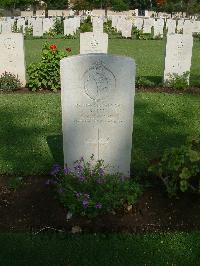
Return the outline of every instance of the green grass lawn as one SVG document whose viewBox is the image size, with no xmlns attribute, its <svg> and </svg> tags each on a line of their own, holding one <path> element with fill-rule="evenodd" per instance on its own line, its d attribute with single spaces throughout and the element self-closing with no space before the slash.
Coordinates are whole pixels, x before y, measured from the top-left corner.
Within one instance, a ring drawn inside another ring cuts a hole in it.
<svg viewBox="0 0 200 266">
<path fill-rule="evenodd" d="M 107 236 L 103 235 L 63 236 L 55 236 L 31 237 L 30 235 L 14 234 L 0 234 L 0 265 L 13 266 L 25 266 L 29 265 L 33 266 L 48 265 L 56 266 L 60 265 L 79 266 L 103 266 L 101 265 L 110 266 L 110 265 L 117 266 L 141 266 L 145 265 L 150 266 L 163 266 L 167 265 L 188 266 L 192 266 L 199 265 L 200 261 L 200 232 L 195 232 L 191 233 L 180 233 L 137 236 L 129 235 L 111 235 Z"/>
<path fill-rule="evenodd" d="M 140 76 L 146 77 L 151 80 L 160 83 L 162 79 L 164 71 L 165 45 L 165 40 L 147 40 L 149 41 L 141 40 L 135 40 L 113 39 L 109 39 L 109 53 L 114 54 L 122 55 L 131 57 L 135 59 L 137 66 L 137 75 Z M 27 66 L 32 62 L 40 60 L 42 45 L 48 40 L 40 39 L 33 40 L 25 40 L 26 60 Z M 191 73 L 191 86 L 200 86 L 200 41 L 194 41 Z M 72 55 L 79 54 L 79 39 L 55 39 L 57 40 L 52 39 L 47 42 L 57 44 L 60 49 L 68 47 L 72 48 Z"/>
<path fill-rule="evenodd" d="M 61 113 L 60 94 L 34 94 L 2 94 L 0 98 L 0 174 L 27 175 L 31 174 L 48 173 L 52 165 L 57 162 L 63 164 L 62 144 Z M 195 135 L 200 134 L 200 113 L 199 109 L 200 95 L 185 94 L 181 95 L 161 93 L 137 93 L 135 100 L 134 133 L 133 131 L 133 149 L 132 164 L 137 175 L 143 175 L 149 160 L 160 155 L 165 148 L 177 146 L 184 143 L 188 135 Z"/>
</svg>

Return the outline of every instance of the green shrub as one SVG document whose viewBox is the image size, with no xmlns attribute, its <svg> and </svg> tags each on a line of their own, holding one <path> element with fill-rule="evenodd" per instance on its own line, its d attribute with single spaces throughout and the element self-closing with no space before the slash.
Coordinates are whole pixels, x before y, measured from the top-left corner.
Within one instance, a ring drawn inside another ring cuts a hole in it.
<svg viewBox="0 0 200 266">
<path fill-rule="evenodd" d="M 108 34 L 108 37 L 113 39 L 116 38 L 121 38 L 121 34 L 117 32 L 117 30 L 113 28 L 112 27 L 112 22 L 108 20 L 108 21 L 104 23 L 104 32 Z"/>
<path fill-rule="evenodd" d="M 188 140 L 186 144 L 178 148 L 174 148 L 166 150 L 159 161 L 153 164 L 149 167 L 149 171 L 159 177 L 163 182 L 170 197 L 176 196 L 179 191 L 183 192 L 190 191 L 200 193 L 200 138 L 193 138 Z"/>
<path fill-rule="evenodd" d="M 165 82 L 165 86 L 168 87 L 176 89 L 186 89 L 189 85 L 189 80 L 190 72 L 186 72 L 182 75 L 179 75 L 175 73 L 169 75 L 169 79 Z"/>
<path fill-rule="evenodd" d="M 0 77 L 0 90 L 3 91 L 13 91 L 17 89 L 21 88 L 21 84 L 19 79 L 18 78 L 18 77 L 11 73 L 7 72 L 3 73 Z"/>
<path fill-rule="evenodd" d="M 151 81 L 144 77 L 136 77 L 136 87 L 140 88 L 143 87 L 154 87 L 155 85 L 155 83 Z"/>
<path fill-rule="evenodd" d="M 102 160 L 94 162 L 93 155 L 88 163 L 82 157 L 79 161 L 75 162 L 73 169 L 65 168 L 63 171 L 57 164 L 52 170 L 51 174 L 54 178 L 52 180 L 48 180 L 48 184 L 55 184 L 61 203 L 74 215 L 79 215 L 91 217 L 94 217 L 100 214 L 110 213 L 118 209 L 126 208 L 135 203 L 138 198 L 141 194 L 141 186 L 133 180 L 119 174 L 106 174 L 106 169 Z"/>
<path fill-rule="evenodd" d="M 64 26 L 63 19 L 56 18 L 55 22 L 54 23 L 53 30 L 52 28 L 51 32 L 56 34 L 57 35 L 64 34 Z"/>
<path fill-rule="evenodd" d="M 60 60 L 68 55 L 67 51 L 63 52 L 58 50 L 56 44 L 50 45 L 46 43 L 43 47 L 42 52 L 42 57 L 41 61 L 37 63 L 33 63 L 28 66 L 28 69 L 29 81 L 28 85 L 31 90 L 35 91 L 38 89 L 47 89 L 51 90 L 56 91 L 61 88 L 60 87 Z"/>
<path fill-rule="evenodd" d="M 147 33 L 143 33 L 143 30 L 138 30 L 138 29 L 134 27 L 132 30 L 132 35 L 135 39 L 142 40 L 148 40 L 152 39 L 152 35 Z"/>
<path fill-rule="evenodd" d="M 91 19 L 89 16 L 85 21 L 81 23 L 80 28 L 81 29 L 79 29 L 81 33 L 87 32 L 91 32 L 93 29 L 91 21 Z"/>
</svg>

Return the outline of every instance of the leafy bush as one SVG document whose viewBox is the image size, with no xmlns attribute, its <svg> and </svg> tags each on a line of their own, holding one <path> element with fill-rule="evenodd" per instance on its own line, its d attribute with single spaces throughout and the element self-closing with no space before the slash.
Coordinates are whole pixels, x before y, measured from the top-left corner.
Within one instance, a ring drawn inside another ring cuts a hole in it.
<svg viewBox="0 0 200 266">
<path fill-rule="evenodd" d="M 159 177 L 160 177 L 166 187 L 169 196 L 171 197 L 176 196 L 179 191 L 183 192 L 190 191 L 200 193 L 200 138 L 193 138 L 188 140 L 186 144 L 178 148 L 173 148 L 165 151 L 160 160 L 155 164 L 155 163 L 149 167 L 149 171 Z"/>
<path fill-rule="evenodd" d="M 0 90 L 3 91 L 13 91 L 19 88 L 21 88 L 21 84 L 19 79 L 18 78 L 18 77 L 11 73 L 7 72 L 3 73 L 0 77 Z"/>
<path fill-rule="evenodd" d="M 184 89 L 188 87 L 189 85 L 189 80 L 190 72 L 186 72 L 182 75 L 179 75 L 175 73 L 170 75 L 169 74 L 169 79 L 165 82 L 165 86 L 176 89 Z"/>
<path fill-rule="evenodd" d="M 58 50 L 56 44 L 50 45 L 46 43 L 43 47 L 42 52 L 42 58 L 40 62 L 30 64 L 27 71 L 28 71 L 29 79 L 29 83 L 28 85 L 31 90 L 35 91 L 38 89 L 47 89 L 51 90 L 56 91 L 61 88 L 60 87 L 60 60 L 68 55 L 68 51 L 60 51 Z"/>
<path fill-rule="evenodd" d="M 135 39 L 142 40 L 148 40 L 152 39 L 152 35 L 148 33 L 143 33 L 143 30 L 138 30 L 138 29 L 134 27 L 132 30 L 132 36 L 136 37 L 135 38 Z"/>
<path fill-rule="evenodd" d="M 117 32 L 117 30 L 113 28 L 112 27 L 112 23 L 109 19 L 105 24 L 104 22 L 104 32 L 108 34 L 109 38 L 121 38 L 121 34 Z"/>
<path fill-rule="evenodd" d="M 136 77 L 136 87 L 140 88 L 143 87 L 154 87 L 155 85 L 155 83 L 151 81 L 144 77 Z"/>
<path fill-rule="evenodd" d="M 87 32 L 91 32 L 93 30 L 92 26 L 91 19 L 89 16 L 85 21 L 81 23 L 80 28 L 80 32 L 82 33 Z"/>
<path fill-rule="evenodd" d="M 52 31 L 53 32 L 58 35 L 63 34 L 64 34 L 64 24 L 62 19 L 56 18 L 55 23 L 54 21 L 54 25 Z"/>
<path fill-rule="evenodd" d="M 55 184 L 61 203 L 74 215 L 74 214 L 91 217 L 94 217 L 100 214 L 109 213 L 114 211 L 120 208 L 124 208 L 135 203 L 141 193 L 141 186 L 133 180 L 119 174 L 106 174 L 106 168 L 102 160 L 94 162 L 93 155 L 88 163 L 82 158 L 78 161 L 74 163 L 73 169 L 66 168 L 63 170 L 57 165 L 52 169 L 51 175 L 53 175 L 53 179 L 48 181 L 48 184 Z"/>
</svg>

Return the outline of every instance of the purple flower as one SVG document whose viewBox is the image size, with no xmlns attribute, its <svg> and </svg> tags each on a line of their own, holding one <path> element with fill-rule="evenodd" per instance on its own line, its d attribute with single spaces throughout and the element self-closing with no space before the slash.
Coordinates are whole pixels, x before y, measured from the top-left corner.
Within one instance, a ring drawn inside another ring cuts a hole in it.
<svg viewBox="0 0 200 266">
<path fill-rule="evenodd" d="M 105 175 L 105 171 L 101 168 L 99 170 L 99 174 L 100 176 L 104 176 Z"/>
<path fill-rule="evenodd" d="M 82 175 L 80 177 L 79 175 L 79 180 L 80 182 L 84 182 L 86 179 L 86 177 Z"/>
<path fill-rule="evenodd" d="M 64 174 L 67 175 L 71 173 L 72 172 L 70 168 L 66 167 L 64 169 Z"/>
<path fill-rule="evenodd" d="M 77 192 L 76 195 L 77 198 L 79 198 L 83 195 L 82 194 L 81 192 Z"/>
<path fill-rule="evenodd" d="M 85 199 L 85 201 L 84 199 L 82 203 L 84 208 L 88 208 L 89 202 L 89 201 Z"/>
<path fill-rule="evenodd" d="M 95 206 L 96 209 L 101 209 L 102 208 L 102 204 L 101 203 L 97 203 Z"/>
<path fill-rule="evenodd" d="M 54 176 L 55 175 L 59 173 L 61 169 L 61 167 L 57 164 L 55 165 L 54 165 L 50 173 L 50 175 Z"/>
</svg>

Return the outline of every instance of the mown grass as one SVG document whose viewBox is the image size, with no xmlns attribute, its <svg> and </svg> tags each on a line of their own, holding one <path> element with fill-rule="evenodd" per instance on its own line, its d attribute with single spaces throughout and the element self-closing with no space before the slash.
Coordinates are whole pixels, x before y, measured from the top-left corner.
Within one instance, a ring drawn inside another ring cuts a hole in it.
<svg viewBox="0 0 200 266">
<path fill-rule="evenodd" d="M 21 266 L 26 265 L 55 265 L 53 266 L 63 265 L 78 266 L 76 265 L 86 266 L 105 265 L 122 266 L 143 265 L 154 266 L 169 265 L 190 266 L 199 265 L 200 261 L 200 232 L 194 232 L 192 233 L 156 234 L 140 236 L 128 235 L 102 235 L 62 236 L 48 235 L 40 237 L 39 236 L 33 237 L 23 234 L 0 234 L 0 264 L 3 265 Z"/>
<path fill-rule="evenodd" d="M 48 173 L 51 167 L 55 163 L 63 164 L 62 139 L 60 94 L 34 94 L 1 94 L 0 99 L 0 174 L 22 175 L 39 174 Z M 135 100 L 134 131 L 133 134 L 133 148 L 132 165 L 136 175 L 143 175 L 150 159 L 160 156 L 161 152 L 166 148 L 178 146 L 184 143 L 188 135 L 200 135 L 200 121 L 199 117 L 200 113 L 199 109 L 200 95 L 185 94 L 181 95 L 161 93 L 137 93 Z"/>
<path fill-rule="evenodd" d="M 113 39 L 109 39 L 109 53 L 113 54 L 117 54 L 131 57 L 135 59 L 137 66 L 137 76 L 141 76 L 153 81 L 157 84 L 163 81 L 162 80 L 164 69 L 165 47 L 165 40 L 135 40 Z M 48 40 L 40 39 L 33 40 L 25 40 L 26 56 L 26 60 L 27 66 L 32 62 L 40 61 L 42 45 Z M 200 41 L 195 40 L 194 42 L 191 72 L 191 86 L 200 86 Z M 79 39 L 52 39 L 47 42 L 57 44 L 59 49 L 64 49 L 68 47 L 72 48 L 72 55 L 79 54 Z"/>
</svg>

